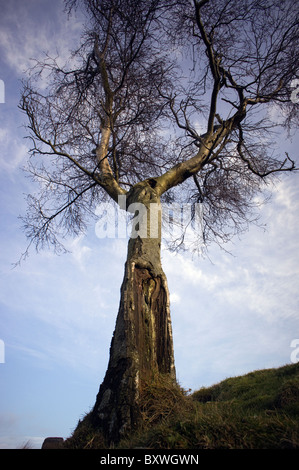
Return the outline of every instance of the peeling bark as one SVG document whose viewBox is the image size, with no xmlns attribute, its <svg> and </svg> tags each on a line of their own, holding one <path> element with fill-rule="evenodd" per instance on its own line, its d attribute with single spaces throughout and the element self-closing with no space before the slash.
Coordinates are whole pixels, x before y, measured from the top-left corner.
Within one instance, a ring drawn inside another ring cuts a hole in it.
<svg viewBox="0 0 299 470">
<path fill-rule="evenodd" d="M 128 252 L 121 292 L 120 306 L 110 349 L 110 359 L 104 380 L 100 388 L 92 414 L 95 426 L 102 431 L 108 442 L 117 442 L 124 434 L 137 426 L 141 417 L 139 397 L 143 380 L 155 371 L 164 374 L 169 374 L 175 381 L 175 373 L 172 332 L 171 326 L 169 296 L 166 277 L 162 269 L 160 257 L 160 238 L 130 238 Z M 157 202 L 154 191 L 147 183 L 142 190 L 135 191 L 139 203 L 141 193 L 148 209 L 150 201 Z"/>
</svg>

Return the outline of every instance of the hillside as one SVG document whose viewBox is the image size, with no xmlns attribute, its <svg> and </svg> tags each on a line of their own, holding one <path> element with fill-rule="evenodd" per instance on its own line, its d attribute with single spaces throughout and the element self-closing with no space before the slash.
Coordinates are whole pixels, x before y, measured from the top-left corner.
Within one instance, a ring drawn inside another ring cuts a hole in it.
<svg viewBox="0 0 299 470">
<path fill-rule="evenodd" d="M 164 377 L 153 377 L 144 387 L 142 396 L 143 410 L 143 423 L 142 428 L 119 443 L 118 448 L 187 449 L 288 449 L 299 449 L 299 363 L 273 369 L 259 370 L 239 377 L 229 378 L 209 388 L 202 388 L 190 395 Z M 94 432 L 90 424 L 89 415 L 85 416 L 72 435 L 65 443 L 66 448 L 105 448 L 102 437 Z"/>
</svg>

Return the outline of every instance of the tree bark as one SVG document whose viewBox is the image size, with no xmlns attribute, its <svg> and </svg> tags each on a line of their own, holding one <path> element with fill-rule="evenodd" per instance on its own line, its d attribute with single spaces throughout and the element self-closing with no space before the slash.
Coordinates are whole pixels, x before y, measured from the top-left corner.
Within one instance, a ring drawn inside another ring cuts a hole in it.
<svg viewBox="0 0 299 470">
<path fill-rule="evenodd" d="M 175 372 L 169 296 L 166 277 L 162 269 L 160 256 L 161 244 L 161 213 L 156 210 L 160 203 L 158 196 L 147 181 L 135 186 L 127 199 L 127 207 L 132 203 L 142 203 L 146 209 L 143 219 L 137 222 L 142 225 L 147 224 L 145 232 L 140 231 L 143 235 L 129 238 L 128 252 L 121 292 L 120 305 L 110 349 L 110 356 L 107 371 L 103 382 L 100 388 L 92 414 L 94 425 L 102 432 L 109 443 L 116 443 L 127 432 L 137 427 L 141 418 L 140 411 L 140 392 L 143 381 L 154 372 L 169 374 L 175 382 Z M 150 237 L 150 209 L 155 208 L 155 214 L 159 216 L 158 221 L 158 232 L 156 237 Z"/>
</svg>

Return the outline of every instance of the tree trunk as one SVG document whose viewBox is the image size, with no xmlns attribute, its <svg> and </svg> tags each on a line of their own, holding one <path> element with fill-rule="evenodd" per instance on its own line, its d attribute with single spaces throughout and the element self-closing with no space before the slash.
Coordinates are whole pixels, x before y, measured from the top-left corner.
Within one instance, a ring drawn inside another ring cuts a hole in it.
<svg viewBox="0 0 299 470">
<path fill-rule="evenodd" d="M 166 277 L 162 269 L 160 256 L 161 242 L 161 223 L 159 210 L 158 227 L 158 236 L 150 237 L 150 207 L 159 207 L 159 202 L 154 191 L 149 185 L 140 184 L 135 186 L 127 202 L 127 206 L 133 202 L 142 203 L 146 209 L 144 218 L 138 221 L 140 230 L 142 224 L 147 224 L 147 228 L 143 235 L 129 238 L 128 252 L 121 292 L 120 306 L 110 349 L 110 357 L 107 371 L 103 382 L 100 388 L 92 414 L 95 426 L 102 431 L 108 442 L 115 443 L 127 432 L 133 429 L 138 425 L 140 418 L 140 390 L 143 380 L 155 371 L 165 374 L 169 374 L 175 381 L 175 372 L 172 333 L 170 316 L 169 295 Z"/>
</svg>

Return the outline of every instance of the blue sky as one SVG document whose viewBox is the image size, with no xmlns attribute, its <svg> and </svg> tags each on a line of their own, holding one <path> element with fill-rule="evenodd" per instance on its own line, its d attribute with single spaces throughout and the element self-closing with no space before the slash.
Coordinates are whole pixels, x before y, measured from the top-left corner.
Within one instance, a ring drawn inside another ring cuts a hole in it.
<svg viewBox="0 0 299 470">
<path fill-rule="evenodd" d="M 126 251 L 126 240 L 100 239 L 96 236 L 95 224 L 91 224 L 86 235 L 66 241 L 71 253 L 59 257 L 49 252 L 36 253 L 32 251 L 28 259 L 14 270 L 11 265 L 17 261 L 27 245 L 18 217 L 26 210 L 24 194 L 36 190 L 20 169 L 27 159 L 27 143 L 24 139 L 24 117 L 17 107 L 20 94 L 20 81 L 32 58 L 37 58 L 48 52 L 67 58 L 69 44 L 79 40 L 80 22 L 77 18 L 66 21 L 60 0 L 0 0 L 0 78 L 5 84 L 5 103 L 0 103 L 0 336 L 5 348 L 5 362 L 0 364 L 0 448 L 16 448 L 29 440 L 37 449 L 47 435 L 69 436 L 80 417 L 92 407 L 107 366 L 110 342 L 116 319 Z M 277 367 L 291 362 L 291 342 L 299 337 L 299 307 L 298 296 L 299 274 L 299 175 L 291 174 L 278 181 L 273 189 L 271 202 L 261 209 L 261 220 L 266 229 L 252 227 L 240 240 L 236 239 L 227 247 L 229 254 L 215 246 L 210 248 L 209 257 L 204 259 L 172 254 L 163 250 L 162 257 L 169 284 L 177 377 L 184 388 L 193 390 L 216 383 L 228 377 L 242 374 L 258 369 Z M 281 134 L 280 143 L 282 154 L 286 151 L 297 160 L 299 140 L 297 135 L 292 140 Z"/>
</svg>

